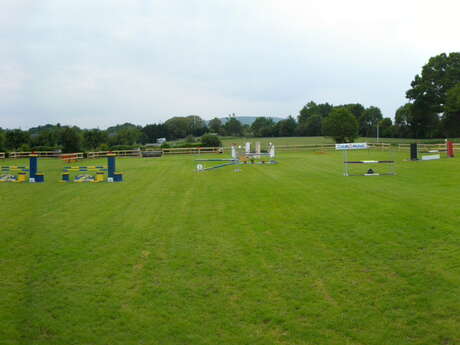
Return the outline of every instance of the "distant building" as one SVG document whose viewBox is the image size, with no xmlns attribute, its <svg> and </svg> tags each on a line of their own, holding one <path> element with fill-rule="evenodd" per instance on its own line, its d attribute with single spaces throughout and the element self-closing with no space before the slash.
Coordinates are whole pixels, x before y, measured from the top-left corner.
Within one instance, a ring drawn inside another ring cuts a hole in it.
<svg viewBox="0 0 460 345">
<path fill-rule="evenodd" d="M 166 138 L 157 138 L 157 142 L 158 144 L 162 144 L 166 142 Z"/>
</svg>

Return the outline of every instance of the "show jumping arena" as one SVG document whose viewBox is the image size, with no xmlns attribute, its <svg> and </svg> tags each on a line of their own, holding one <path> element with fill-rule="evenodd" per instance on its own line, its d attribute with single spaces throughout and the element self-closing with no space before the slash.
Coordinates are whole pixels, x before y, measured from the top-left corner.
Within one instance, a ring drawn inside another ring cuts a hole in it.
<svg viewBox="0 0 460 345">
<path fill-rule="evenodd" d="M 1 220 L 0 236 L 0 343 L 45 345 L 52 344 L 245 344 L 397 345 L 456 344 L 460 342 L 460 226 L 458 206 L 460 161 L 458 157 L 413 163 L 410 159 L 410 146 L 375 146 L 368 142 L 368 149 L 348 151 L 348 158 L 333 145 L 328 149 L 287 151 L 276 145 L 276 158 L 265 156 L 266 160 L 276 160 L 279 164 L 236 164 L 206 172 L 196 173 L 196 163 L 210 167 L 223 162 L 196 162 L 195 159 L 232 159 L 232 153 L 165 155 L 161 158 L 117 157 L 114 172 L 123 171 L 125 183 L 60 183 L 65 166 L 110 168 L 106 157 L 78 160 L 78 164 L 69 164 L 59 158 L 39 158 L 39 171 L 47 178 L 45 183 L 0 183 Z M 344 162 L 372 162 L 347 164 L 357 173 L 365 174 L 371 166 L 376 174 L 391 166 L 379 161 L 395 160 L 396 175 L 369 178 L 344 177 Z M 28 158 L 0 160 L 3 166 L 30 167 Z M 248 155 L 257 153 L 253 143 Z M 243 143 L 240 150 L 242 156 L 247 154 Z M 71 171 L 72 177 L 87 172 Z M 267 151 L 268 145 L 263 144 L 260 151 Z"/>
</svg>

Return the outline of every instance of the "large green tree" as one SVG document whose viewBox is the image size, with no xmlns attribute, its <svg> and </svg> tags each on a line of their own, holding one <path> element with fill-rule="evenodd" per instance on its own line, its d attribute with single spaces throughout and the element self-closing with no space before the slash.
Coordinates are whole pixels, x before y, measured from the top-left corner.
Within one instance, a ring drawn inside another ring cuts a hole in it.
<svg viewBox="0 0 460 345">
<path fill-rule="evenodd" d="M 265 117 L 257 117 L 255 121 L 251 124 L 251 128 L 252 134 L 256 137 L 266 137 L 273 136 L 275 133 L 275 124 L 273 120 L 273 119 Z"/>
<path fill-rule="evenodd" d="M 244 129 L 242 123 L 237 119 L 233 116 L 230 116 L 226 122 L 223 127 L 224 129 L 225 134 L 229 136 L 241 136 L 243 133 Z"/>
<path fill-rule="evenodd" d="M 12 150 L 18 150 L 21 146 L 25 145 L 29 145 L 30 139 L 29 133 L 20 129 L 13 129 L 15 130 L 10 130 L 6 131 L 5 137 L 6 143 L 5 145 L 7 149 Z"/>
<path fill-rule="evenodd" d="M 421 74 L 416 76 L 411 83 L 411 88 L 406 93 L 407 98 L 412 102 L 412 122 L 411 120 L 412 131 L 416 137 L 429 137 L 435 134 L 438 127 L 439 115 L 446 113 L 447 93 L 460 82 L 460 52 L 447 54 L 443 53 L 429 59 L 428 63 L 423 66 Z"/>
<path fill-rule="evenodd" d="M 98 129 L 90 129 L 92 130 L 87 130 L 83 132 L 83 146 L 88 149 L 94 149 L 98 148 L 102 144 L 107 142 L 107 135 L 105 131 L 102 131 Z"/>
<path fill-rule="evenodd" d="M 142 128 L 142 136 L 141 141 L 143 144 L 150 143 L 156 143 L 157 139 L 160 138 L 165 138 L 169 140 L 170 136 L 166 127 L 164 124 L 148 124 Z"/>
<path fill-rule="evenodd" d="M 40 132 L 37 139 L 38 145 L 43 146 L 53 147 L 57 145 L 59 138 L 59 130 L 55 129 L 49 129 Z"/>
<path fill-rule="evenodd" d="M 455 87 L 451 88 L 447 93 L 445 111 L 443 117 L 443 129 L 446 136 L 452 137 L 456 137 L 460 136 L 460 82 Z"/>
<path fill-rule="evenodd" d="M 314 103 L 316 102 L 310 101 L 300 110 L 298 118 L 298 122 L 300 123 L 305 121 L 310 117 L 314 115 L 318 115 L 322 118 L 327 117 L 330 113 L 334 107 L 330 104 L 328 103 L 318 104 Z"/>
<path fill-rule="evenodd" d="M 296 120 L 291 116 L 290 115 L 287 119 L 279 121 L 277 124 L 278 132 L 278 136 L 285 137 L 294 136 L 296 132 L 297 124 Z"/>
<path fill-rule="evenodd" d="M 365 107 L 359 103 L 354 103 L 350 104 L 345 104 L 344 107 L 351 111 L 355 117 L 359 120 L 359 119 L 365 110 Z"/>
<path fill-rule="evenodd" d="M 136 127 L 128 127 L 120 130 L 114 135 L 111 136 L 109 141 L 111 145 L 128 145 L 128 146 L 140 143 L 142 136 L 142 132 L 140 128 Z"/>
<path fill-rule="evenodd" d="M 304 121 L 298 125 L 297 131 L 298 135 L 305 136 L 321 136 L 322 134 L 322 119 L 321 115 L 317 114 L 311 116 L 305 121 Z"/>
<path fill-rule="evenodd" d="M 5 144 L 6 144 L 5 132 L 0 128 L 0 152 L 2 152 L 6 150 Z"/>
<path fill-rule="evenodd" d="M 388 137 L 386 138 L 394 137 L 394 127 L 391 118 L 383 118 L 379 123 L 379 136 L 382 137 Z"/>
<path fill-rule="evenodd" d="M 187 134 L 187 135 L 200 136 L 207 132 L 207 129 L 206 122 L 197 115 L 191 115 L 186 117 L 188 125 Z"/>
<path fill-rule="evenodd" d="M 195 115 L 184 117 L 175 117 L 168 119 L 165 123 L 166 128 L 172 139 L 184 138 L 189 135 L 200 136 L 206 132 L 207 128 L 205 123 L 199 116 Z"/>
<path fill-rule="evenodd" d="M 190 120 L 185 117 L 172 117 L 165 122 L 165 125 L 168 131 L 173 139 L 181 138 L 185 138 L 189 133 L 190 126 L 189 121 Z"/>
<path fill-rule="evenodd" d="M 80 152 L 81 148 L 81 138 L 79 130 L 75 127 L 63 127 L 60 133 L 60 140 L 62 147 L 62 151 L 65 153 L 71 153 Z"/>
<path fill-rule="evenodd" d="M 351 112 L 351 111 L 344 107 L 338 107 L 333 109 L 329 116 L 323 119 L 322 126 L 324 135 L 331 137 L 338 143 L 353 142 L 358 136 L 358 122 L 355 117 Z"/>
<path fill-rule="evenodd" d="M 208 126 L 210 130 L 214 133 L 220 133 L 222 129 L 222 121 L 218 118 L 216 117 L 209 121 Z"/>
<path fill-rule="evenodd" d="M 395 114 L 395 129 L 396 133 L 395 134 L 399 137 L 409 137 L 413 136 L 412 133 L 412 107 L 413 107 L 412 103 L 406 103 L 406 104 L 398 108 Z"/>
<path fill-rule="evenodd" d="M 365 137 L 375 136 L 377 124 L 383 119 L 383 116 L 380 109 L 374 106 L 370 106 L 364 110 L 358 120 L 359 122 L 359 134 Z"/>
</svg>

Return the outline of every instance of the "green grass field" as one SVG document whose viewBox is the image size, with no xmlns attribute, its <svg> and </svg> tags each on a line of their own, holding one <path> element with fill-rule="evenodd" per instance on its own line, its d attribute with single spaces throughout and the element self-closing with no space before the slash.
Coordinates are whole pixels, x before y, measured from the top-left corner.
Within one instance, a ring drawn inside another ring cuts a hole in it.
<svg viewBox="0 0 460 345">
<path fill-rule="evenodd" d="M 118 159 L 117 164 L 125 179 L 123 183 L 79 184 L 58 182 L 63 163 L 56 160 L 40 160 L 40 170 L 46 173 L 45 184 L 0 184 L 0 344 L 8 345 L 207 344 L 284 344 L 355 345 L 460 344 L 460 212 L 458 207 L 460 158 L 426 162 L 405 162 L 408 154 L 398 153 L 397 176 L 342 177 L 342 155 L 338 153 L 321 154 L 297 152 L 278 154 L 279 165 L 242 167 L 239 173 L 231 167 L 200 173 L 195 172 L 194 156 L 169 156 L 157 159 Z M 386 153 L 356 153 L 352 159 L 388 159 Z M 0 166 L 20 162 L 0 161 Z M 105 162 L 83 161 L 80 165 Z"/>
</svg>

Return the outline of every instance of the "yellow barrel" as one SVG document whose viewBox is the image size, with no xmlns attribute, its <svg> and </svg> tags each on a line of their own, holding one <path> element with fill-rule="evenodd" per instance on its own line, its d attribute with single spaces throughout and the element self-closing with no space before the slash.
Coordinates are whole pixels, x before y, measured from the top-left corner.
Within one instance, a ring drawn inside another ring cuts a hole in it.
<svg viewBox="0 0 460 345">
<path fill-rule="evenodd" d="M 27 177 L 26 173 L 19 173 L 16 182 L 26 182 Z"/>
<path fill-rule="evenodd" d="M 104 173 L 100 172 L 97 172 L 96 175 L 95 181 L 93 182 L 103 182 L 104 180 Z"/>
</svg>

